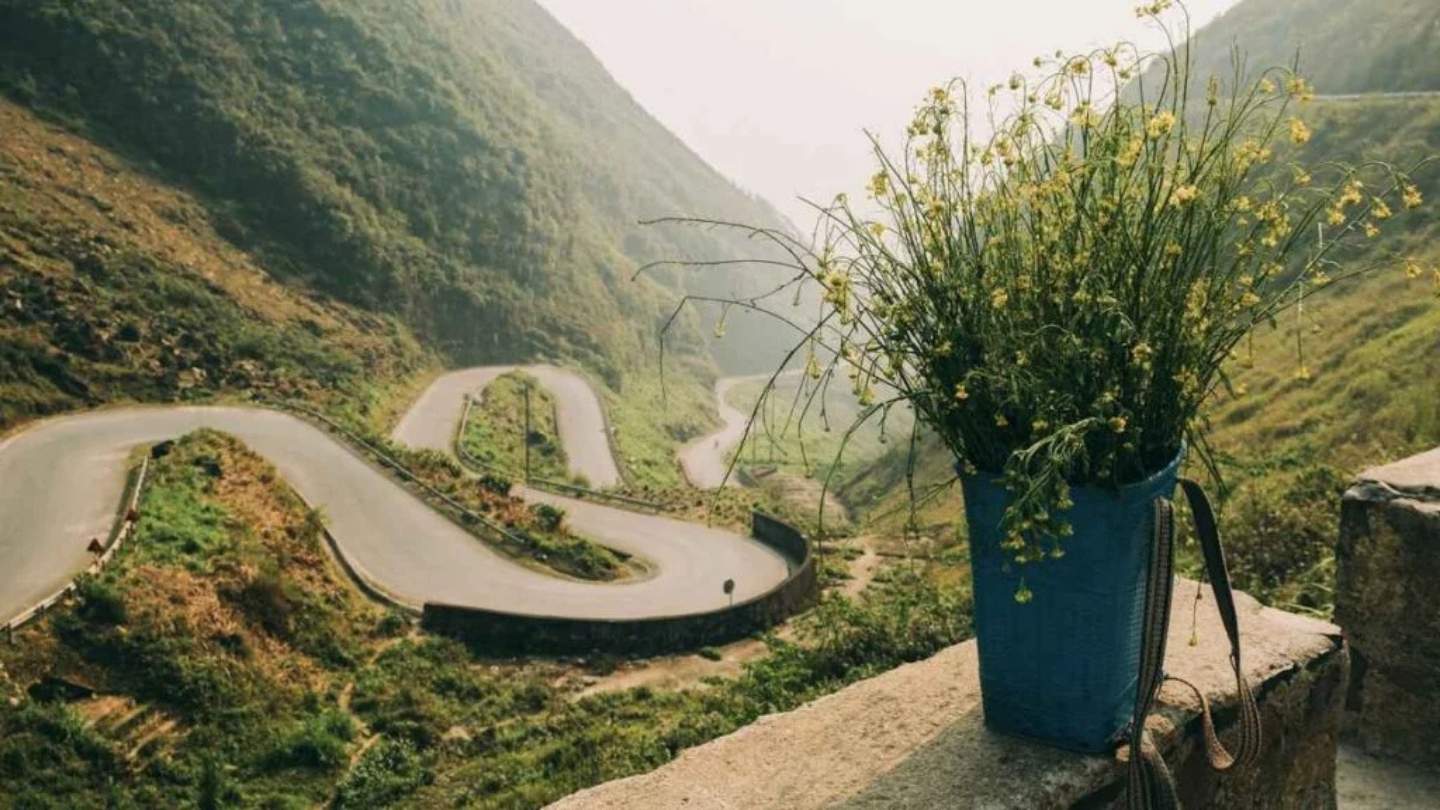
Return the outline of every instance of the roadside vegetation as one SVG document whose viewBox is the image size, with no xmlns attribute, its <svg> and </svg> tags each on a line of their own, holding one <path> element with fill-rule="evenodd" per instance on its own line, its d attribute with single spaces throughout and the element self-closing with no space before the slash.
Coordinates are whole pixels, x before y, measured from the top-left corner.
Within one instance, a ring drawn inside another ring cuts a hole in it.
<svg viewBox="0 0 1440 810">
<path fill-rule="evenodd" d="M 367 442 L 401 464 L 421 481 L 452 499 L 468 510 L 483 516 L 505 531 L 503 535 L 480 526 L 472 527 L 477 537 L 520 561 L 570 576 L 593 580 L 612 580 L 626 576 L 630 571 L 621 555 L 572 531 L 563 509 L 540 503 L 530 504 L 510 493 L 516 481 L 500 473 L 471 474 L 451 455 L 429 450 L 419 450 L 395 443 L 384 436 L 361 433 Z M 434 496 L 416 492 L 428 500 Z"/>
<path fill-rule="evenodd" d="M 561 481 L 570 479 L 565 451 L 559 435 L 554 396 L 533 377 L 519 370 L 496 377 L 477 397 L 459 441 L 460 447 L 468 457 L 501 474 L 521 479 L 525 472 L 526 448 L 529 444 L 530 477 Z M 525 418 L 525 395 L 528 388 L 530 403 L 530 419 L 528 433 Z"/>
<path fill-rule="evenodd" d="M 756 425 L 742 448 L 736 449 L 740 466 L 770 467 L 823 481 L 833 474 L 833 482 L 837 484 L 870 468 L 872 462 L 892 446 L 908 445 L 913 419 L 907 409 L 899 408 L 891 412 L 883 424 L 879 413 L 863 424 L 855 426 L 863 410 L 845 380 L 836 380 L 823 395 L 810 396 L 810 391 L 796 399 L 800 381 L 797 375 L 779 377 L 769 393 Z M 727 396 L 728 403 L 748 416 L 766 387 L 767 378 L 743 381 L 731 388 Z"/>
<path fill-rule="evenodd" d="M 969 634 L 969 593 L 933 568 L 901 564 L 857 601 L 831 594 L 738 676 L 682 690 L 635 689 L 577 697 L 589 679 L 582 663 L 489 661 L 459 643 L 414 633 L 409 620 L 365 601 L 326 556 L 319 536 L 324 517 L 305 508 L 269 465 L 223 434 L 202 431 L 178 441 L 153 466 L 136 536 L 102 575 L 83 583 L 78 597 L 0 647 L 0 793 L 18 807 L 434 807 L 529 808 L 600 781 L 641 772 L 673 758 L 679 751 L 906 661 L 925 657 Z M 64 683 L 95 690 L 93 699 L 67 692 Z"/>
</svg>

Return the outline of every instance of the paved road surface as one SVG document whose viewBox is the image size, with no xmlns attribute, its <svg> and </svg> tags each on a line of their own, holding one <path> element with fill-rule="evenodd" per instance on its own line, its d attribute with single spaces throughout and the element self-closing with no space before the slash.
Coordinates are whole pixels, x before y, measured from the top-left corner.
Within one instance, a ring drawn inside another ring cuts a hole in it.
<svg viewBox="0 0 1440 810">
<path fill-rule="evenodd" d="M 722 378 L 716 381 L 714 389 L 717 407 L 723 425 L 717 430 L 696 439 L 679 450 L 677 456 L 685 476 L 692 485 L 704 489 L 739 485 L 734 476 L 726 477 L 729 465 L 728 455 L 739 443 L 743 437 L 750 414 L 741 411 L 728 403 L 726 398 L 729 391 L 738 384 L 757 379 L 768 379 L 769 375 Z"/>
<path fill-rule="evenodd" d="M 737 385 L 747 382 L 769 380 L 772 375 L 765 374 L 721 378 L 716 381 L 714 392 L 722 427 L 692 441 L 677 452 L 677 457 L 687 480 L 694 486 L 704 489 L 711 489 L 723 486 L 740 486 L 734 475 L 726 476 L 729 465 L 729 454 L 741 442 L 751 413 L 735 408 L 727 402 L 728 393 Z M 799 369 L 781 372 L 780 377 L 794 376 L 802 373 Z"/>
<path fill-rule="evenodd" d="M 387 589 L 410 602 L 439 601 L 540 615 L 615 618 L 674 615 L 717 608 L 729 603 L 719 586 L 727 577 L 736 579 L 736 601 L 760 594 L 782 580 L 788 569 L 784 557 L 755 541 L 718 529 L 536 493 L 525 495 L 565 506 L 576 529 L 615 548 L 647 558 L 655 565 L 654 577 L 620 584 L 587 583 L 550 576 L 513 563 L 450 522 L 322 430 L 296 417 L 274 411 L 232 407 L 141 407 L 92 412 L 42 421 L 0 442 L 0 620 L 6 621 L 64 584 L 90 561 L 84 547 L 90 538 L 107 534 L 123 492 L 128 450 L 206 427 L 231 433 L 272 462 L 291 485 L 326 513 L 332 533 L 356 562 Z M 447 449 L 461 405 L 458 397 L 445 407 L 446 387 L 469 383 L 451 374 L 435 383 L 396 430 L 399 436 L 431 435 L 417 443 Z M 605 480 L 583 443 L 572 453 L 592 480 Z M 561 410 L 562 432 L 591 422 Z"/>
</svg>

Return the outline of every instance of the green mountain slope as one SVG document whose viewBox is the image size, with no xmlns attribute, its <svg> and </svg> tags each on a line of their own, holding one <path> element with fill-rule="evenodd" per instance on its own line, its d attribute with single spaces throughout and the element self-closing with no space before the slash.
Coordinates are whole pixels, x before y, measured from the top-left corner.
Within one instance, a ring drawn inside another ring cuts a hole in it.
<svg viewBox="0 0 1440 810">
<path fill-rule="evenodd" d="M 239 392 L 306 399 L 373 424 L 382 421 L 400 386 L 435 367 L 435 355 L 420 348 L 409 331 L 393 320 L 276 284 L 251 256 L 221 238 L 202 204 L 115 154 L 42 121 L 21 108 L 0 99 L 0 369 L 0 434 L 29 417 L 121 400 L 164 401 Z"/>
<path fill-rule="evenodd" d="M 700 213 L 774 225 L 774 211 L 725 182 L 627 97 L 576 40 L 529 0 L 354 2 L 255 0 L 0 0 L 0 89 L 21 104 L 39 109 L 197 193 L 226 237 L 254 254 L 271 274 L 376 312 L 396 315 L 455 362 L 513 360 L 545 355 L 585 363 L 613 383 L 653 345 L 653 332 L 685 280 L 630 281 L 636 263 L 662 257 L 738 253 L 711 233 L 637 228 L 640 217 Z M 694 327 L 677 333 L 678 348 L 699 354 L 703 338 Z M 728 290 L 746 283 L 740 272 L 707 281 Z"/>
<path fill-rule="evenodd" d="M 1252 69 L 1291 64 L 1299 53 L 1301 71 L 1322 94 L 1431 91 L 1440 89 L 1440 6 L 1431 0 L 1244 0 L 1195 34 L 1196 75 L 1230 77 L 1232 48 L 1238 48 Z"/>
</svg>

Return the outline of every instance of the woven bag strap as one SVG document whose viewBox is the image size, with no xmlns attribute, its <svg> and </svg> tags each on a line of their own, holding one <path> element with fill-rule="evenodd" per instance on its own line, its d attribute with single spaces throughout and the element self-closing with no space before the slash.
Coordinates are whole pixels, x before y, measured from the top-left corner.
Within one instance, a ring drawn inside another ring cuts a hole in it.
<svg viewBox="0 0 1440 810">
<path fill-rule="evenodd" d="M 1195 693 L 1201 706 L 1208 762 L 1214 770 L 1223 771 L 1252 764 L 1260 750 L 1262 738 L 1259 710 L 1242 670 L 1238 616 L 1213 510 L 1203 489 L 1195 482 L 1185 478 L 1179 482 L 1190 506 L 1215 599 L 1231 647 L 1230 662 L 1235 675 L 1239 700 L 1240 735 L 1236 751 L 1232 754 L 1220 743 L 1207 696 L 1191 682 L 1163 674 L 1163 664 L 1173 586 L 1174 507 L 1167 498 L 1155 499 L 1153 541 L 1147 578 L 1139 680 L 1128 748 L 1127 805 L 1130 810 L 1174 810 L 1179 807 L 1178 793 L 1165 761 L 1146 730 L 1144 721 L 1162 682 L 1168 679 L 1184 684 Z"/>
</svg>

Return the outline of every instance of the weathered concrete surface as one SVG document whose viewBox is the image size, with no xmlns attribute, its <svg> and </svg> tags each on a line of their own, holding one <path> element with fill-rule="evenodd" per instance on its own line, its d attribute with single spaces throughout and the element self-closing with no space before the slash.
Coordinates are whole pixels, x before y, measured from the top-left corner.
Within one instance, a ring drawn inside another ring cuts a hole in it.
<svg viewBox="0 0 1440 810">
<path fill-rule="evenodd" d="M 1344 497 L 1337 557 L 1336 621 L 1344 628 L 1354 654 L 1355 670 L 1345 720 L 1346 735 L 1367 752 L 1440 767 L 1440 637 L 1440 486 L 1440 453 L 1438 449 L 1396 463 L 1366 471 Z"/>
<path fill-rule="evenodd" d="M 1440 802 L 1440 771 L 1367 755 L 1350 744 L 1341 744 L 1337 766 L 1337 789 L 1339 810 L 1434 810 Z"/>
<path fill-rule="evenodd" d="M 968 642 L 827 696 L 790 713 L 766 717 L 731 735 L 682 753 L 675 761 L 651 773 L 602 785 L 571 796 L 554 806 L 568 810 L 645 807 L 702 810 L 727 808 L 915 807 L 1011 808 L 1110 807 L 1119 801 L 1123 772 L 1113 759 L 1072 754 L 991 733 L 982 724 L 975 644 Z M 1161 694 L 1162 707 L 1149 721 L 1180 782 L 1187 808 L 1329 808 L 1335 805 L 1334 769 L 1339 720 L 1348 674 L 1348 655 L 1335 626 L 1262 607 L 1247 595 L 1237 594 L 1244 637 L 1245 672 L 1260 701 L 1266 734 L 1263 759 L 1253 772 L 1216 777 L 1202 767 L 1198 750 L 1198 708 L 1188 690 L 1169 683 Z M 1227 664 L 1228 646 L 1209 595 L 1199 609 L 1199 644 L 1188 645 L 1195 583 L 1182 582 L 1175 603 L 1167 671 L 1196 683 L 1215 704 L 1223 738 L 1233 733 L 1235 684 Z"/>
</svg>

